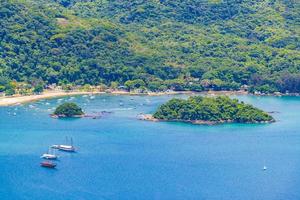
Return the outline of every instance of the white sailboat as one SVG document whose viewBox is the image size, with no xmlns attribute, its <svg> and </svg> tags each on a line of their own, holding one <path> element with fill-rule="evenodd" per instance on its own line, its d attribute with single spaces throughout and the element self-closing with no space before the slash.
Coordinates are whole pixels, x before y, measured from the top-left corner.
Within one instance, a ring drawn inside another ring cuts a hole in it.
<svg viewBox="0 0 300 200">
<path fill-rule="evenodd" d="M 57 149 L 63 151 L 71 152 L 75 152 L 75 147 L 73 145 L 73 141 L 71 137 L 70 140 L 70 145 L 67 145 L 68 141 L 68 139 L 66 136 L 66 144 L 56 145 L 52 145 L 51 148 Z"/>
<path fill-rule="evenodd" d="M 51 148 L 49 148 L 47 153 L 44 154 L 40 157 L 46 159 L 54 160 L 58 158 L 58 156 L 56 155 L 54 150 L 53 149 L 51 153 L 50 149 Z"/>
<path fill-rule="evenodd" d="M 265 163 L 265 159 L 264 161 L 264 165 L 262 170 L 264 171 L 267 170 L 267 167 Z"/>
</svg>

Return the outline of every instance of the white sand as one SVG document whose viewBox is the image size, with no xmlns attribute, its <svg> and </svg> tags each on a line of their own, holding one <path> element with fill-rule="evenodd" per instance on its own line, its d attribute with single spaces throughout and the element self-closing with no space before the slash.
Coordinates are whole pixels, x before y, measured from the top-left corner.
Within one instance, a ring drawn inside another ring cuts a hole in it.
<svg viewBox="0 0 300 200">
<path fill-rule="evenodd" d="M 41 94 L 37 95 L 20 96 L 4 97 L 0 97 L 0 106 L 8 106 L 13 105 L 30 102 L 39 100 L 65 96 L 81 95 L 88 94 L 102 94 L 105 92 L 85 92 L 77 91 L 73 92 L 55 91 L 46 91 Z"/>
<path fill-rule="evenodd" d="M 45 91 L 41 94 L 37 95 L 31 95 L 25 96 L 17 95 L 9 97 L 0 97 L 0 106 L 6 106 L 15 105 L 23 103 L 26 103 L 43 99 L 49 99 L 58 97 L 69 96 L 79 95 L 96 94 L 105 94 L 105 92 L 96 92 L 76 91 L 72 91 L 68 92 L 64 91 Z M 138 93 L 123 91 L 114 91 L 108 94 L 123 95 L 144 95 L 155 96 L 164 95 L 185 94 L 191 94 L 195 92 L 187 91 L 183 91 L 179 92 L 175 91 L 165 92 L 158 92 L 142 93 Z M 247 94 L 247 92 L 237 91 L 212 91 L 210 92 L 203 92 L 203 94 L 212 95 L 223 95 L 242 94 Z"/>
</svg>

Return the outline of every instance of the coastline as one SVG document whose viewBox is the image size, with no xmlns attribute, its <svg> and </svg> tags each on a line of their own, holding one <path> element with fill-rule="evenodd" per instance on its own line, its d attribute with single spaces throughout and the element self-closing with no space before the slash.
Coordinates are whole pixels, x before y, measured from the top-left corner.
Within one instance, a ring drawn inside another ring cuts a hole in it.
<svg viewBox="0 0 300 200">
<path fill-rule="evenodd" d="M 193 94 L 193 92 L 187 91 L 178 92 L 174 91 L 170 92 L 144 93 L 130 92 L 117 90 L 117 91 L 108 92 L 92 91 L 61 91 L 59 90 L 55 91 L 47 90 L 40 94 L 24 95 L 7 96 L 1 97 L 0 98 L 0 107 L 5 106 L 10 106 L 17 105 L 19 104 L 32 102 L 45 99 L 50 99 L 60 97 L 70 96 L 85 95 L 99 95 L 103 94 L 120 95 L 142 95 L 157 96 L 164 95 L 185 94 Z"/>
<path fill-rule="evenodd" d="M 154 118 L 151 114 L 142 114 L 138 116 L 138 119 L 144 121 L 161 122 L 179 122 L 192 124 L 197 125 L 214 125 L 230 123 L 239 123 L 231 120 L 223 121 L 214 121 L 196 120 L 166 120 L 158 119 Z M 267 124 L 275 122 L 275 120 L 270 120 L 272 121 L 265 121 L 257 122 L 259 121 L 253 122 L 246 122 L 243 124 Z"/>
<path fill-rule="evenodd" d="M 48 99 L 60 97 L 69 96 L 83 95 L 94 94 L 102 94 L 105 92 L 94 92 L 74 91 L 70 92 L 62 91 L 46 91 L 41 94 L 30 95 L 24 96 L 20 95 L 5 97 L 0 97 L 0 106 L 9 106 L 16 105 L 24 103 L 27 103 L 44 99 Z"/>
<path fill-rule="evenodd" d="M 242 91 L 210 91 L 202 92 L 184 91 L 180 91 L 158 92 L 150 92 L 146 93 L 130 92 L 121 90 L 111 91 L 113 92 L 93 91 L 73 91 L 51 90 L 45 90 L 43 93 L 39 94 L 26 95 L 22 96 L 23 95 L 8 96 L 0 97 L 0 107 L 5 106 L 10 106 L 17 105 L 19 104 L 32 102 L 44 99 L 49 99 L 53 98 L 69 96 L 84 95 L 98 95 L 102 94 L 121 95 L 140 95 L 157 96 L 166 95 L 187 94 L 197 94 L 218 95 L 245 95 L 249 93 Z"/>
<path fill-rule="evenodd" d="M 74 91 L 52 90 L 45 90 L 43 93 L 39 94 L 26 95 L 22 95 L 6 96 L 0 97 L 0 107 L 5 106 L 11 106 L 26 103 L 32 102 L 45 99 L 50 99 L 60 97 L 70 96 L 83 95 L 98 95 L 102 94 L 121 95 L 140 95 L 157 96 L 166 95 L 187 94 L 195 94 L 212 95 L 210 96 L 219 95 L 247 95 L 251 94 L 246 91 L 206 91 L 202 92 L 184 91 L 179 91 L 157 92 L 148 92 L 148 93 L 130 92 L 121 90 L 117 90 L 109 92 L 99 91 Z M 283 94 L 281 95 L 272 95 L 275 96 L 287 96 Z M 254 95 L 256 94 L 252 94 L 250 95 Z M 261 96 L 263 95 L 259 95 L 257 96 Z"/>
</svg>

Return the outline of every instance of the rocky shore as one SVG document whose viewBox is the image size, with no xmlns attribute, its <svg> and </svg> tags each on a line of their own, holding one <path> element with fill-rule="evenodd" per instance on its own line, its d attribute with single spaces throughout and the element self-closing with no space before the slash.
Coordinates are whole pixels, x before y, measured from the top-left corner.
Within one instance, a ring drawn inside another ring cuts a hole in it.
<svg viewBox="0 0 300 200">
<path fill-rule="evenodd" d="M 103 111 L 99 112 L 90 114 L 76 115 L 72 116 L 71 118 L 84 118 L 98 119 L 102 117 L 106 116 L 113 113 L 114 112 L 108 111 Z M 57 119 L 62 118 L 69 118 L 71 117 L 69 117 L 65 115 L 60 115 L 50 114 L 50 117 Z"/>
<path fill-rule="evenodd" d="M 214 121 L 196 120 L 167 120 L 157 119 L 152 116 L 154 115 L 148 114 L 141 114 L 139 115 L 138 116 L 139 121 L 140 120 L 156 122 L 180 122 L 193 124 L 200 125 L 213 125 L 229 123 L 234 123 L 236 122 L 231 120 L 223 121 L 225 120 L 219 121 Z M 266 124 L 275 122 L 275 120 L 270 120 L 272 121 L 265 121 L 257 122 L 259 121 L 249 122 L 245 122 L 245 124 Z"/>
</svg>

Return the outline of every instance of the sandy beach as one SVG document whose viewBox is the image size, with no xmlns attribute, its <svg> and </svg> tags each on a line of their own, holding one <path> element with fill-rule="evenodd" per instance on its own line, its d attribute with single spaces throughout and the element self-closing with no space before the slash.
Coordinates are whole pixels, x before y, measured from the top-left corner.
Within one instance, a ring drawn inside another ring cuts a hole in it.
<svg viewBox="0 0 300 200">
<path fill-rule="evenodd" d="M 6 106 L 15 105 L 23 103 L 26 103 L 43 99 L 47 99 L 59 97 L 68 96 L 80 95 L 91 94 L 102 94 L 105 92 L 94 92 L 74 91 L 70 92 L 60 91 L 46 91 L 41 94 L 36 95 L 20 96 L 2 97 L 0 97 L 0 106 Z"/>
<path fill-rule="evenodd" d="M 45 99 L 49 99 L 58 97 L 71 96 L 81 95 L 106 94 L 106 92 L 97 92 L 77 91 L 72 91 L 68 92 L 64 91 L 46 91 L 41 94 L 33 95 L 29 95 L 25 96 L 19 95 L 10 96 L 0 97 L 0 106 L 9 106 L 14 105 L 31 102 L 40 100 Z M 139 93 L 123 91 L 114 91 L 112 92 L 107 94 L 109 94 L 118 95 L 149 95 L 151 96 L 171 94 L 178 94 L 178 92 L 172 92 L 164 93 L 166 92 L 152 93 Z"/>
<path fill-rule="evenodd" d="M 44 99 L 49 99 L 59 97 L 69 96 L 84 95 L 102 94 L 106 94 L 106 92 L 93 91 L 61 91 L 59 90 L 55 91 L 49 90 L 51 91 L 45 91 L 41 94 L 35 95 L 30 95 L 24 96 L 18 95 L 6 97 L 0 97 L 0 106 L 9 106 L 36 101 Z M 113 91 L 107 94 L 120 95 L 143 95 L 156 96 L 165 95 L 186 94 L 196 94 L 217 95 L 223 95 L 242 94 L 247 94 L 247 93 L 239 91 L 216 91 L 204 92 L 198 93 L 190 91 L 183 91 L 157 92 L 141 93 L 122 91 L 116 90 L 118 91 Z"/>
</svg>

